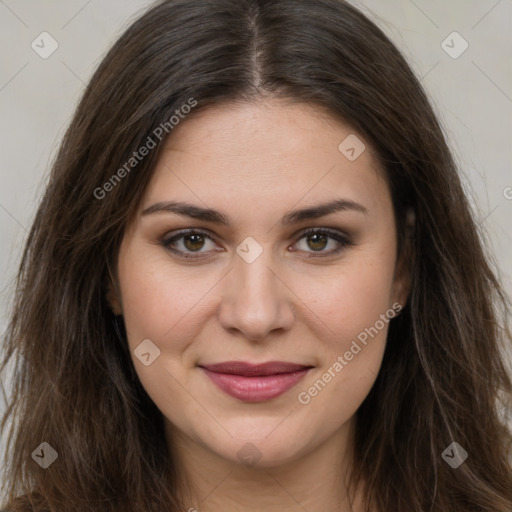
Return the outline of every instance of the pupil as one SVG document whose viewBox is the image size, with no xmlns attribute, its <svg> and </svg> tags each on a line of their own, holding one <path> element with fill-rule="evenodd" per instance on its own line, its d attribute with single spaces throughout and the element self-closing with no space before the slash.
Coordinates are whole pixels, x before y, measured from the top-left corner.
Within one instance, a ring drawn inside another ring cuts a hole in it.
<svg viewBox="0 0 512 512">
<path fill-rule="evenodd" d="M 186 247 L 190 250 L 196 250 L 201 248 L 202 243 L 204 243 L 203 238 L 201 235 L 196 234 L 192 234 L 190 235 L 186 235 L 184 238 L 184 242 Z M 196 240 L 191 242 L 191 244 L 186 242 L 193 240 Z M 199 244 L 199 247 L 196 245 Z"/>
<path fill-rule="evenodd" d="M 326 241 L 327 237 L 325 234 L 312 234 L 314 235 L 310 235 L 309 239 L 313 244 L 317 244 L 320 243 L 320 247 L 316 246 L 317 247 L 310 247 L 316 250 L 324 248 L 325 246 Z M 321 241 L 319 242 L 318 240 L 320 237 Z"/>
</svg>

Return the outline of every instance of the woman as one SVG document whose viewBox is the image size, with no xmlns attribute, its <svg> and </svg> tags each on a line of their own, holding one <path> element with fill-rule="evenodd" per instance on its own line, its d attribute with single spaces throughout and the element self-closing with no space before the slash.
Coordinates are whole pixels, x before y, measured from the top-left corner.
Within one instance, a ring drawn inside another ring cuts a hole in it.
<svg viewBox="0 0 512 512">
<path fill-rule="evenodd" d="M 14 420 L 5 461 L 8 510 L 320 511 L 512 511 L 512 475 L 509 432 L 502 412 L 509 410 L 512 387 L 502 352 L 508 342 L 506 300 L 485 255 L 447 144 L 422 88 L 401 55 L 377 27 L 347 3 L 337 0 L 224 0 L 208 3 L 197 0 L 166 0 L 155 5 L 123 34 L 102 62 L 86 90 L 62 144 L 23 254 L 13 312 L 4 350 L 4 366 L 13 356 L 17 363 L 11 401 L 3 421 Z"/>
</svg>

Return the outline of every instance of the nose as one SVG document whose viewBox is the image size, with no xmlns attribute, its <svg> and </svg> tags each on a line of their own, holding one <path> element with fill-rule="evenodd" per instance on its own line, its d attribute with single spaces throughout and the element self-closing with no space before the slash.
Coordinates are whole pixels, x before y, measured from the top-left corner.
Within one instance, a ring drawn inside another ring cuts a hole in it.
<svg viewBox="0 0 512 512">
<path fill-rule="evenodd" d="M 218 317 L 221 324 L 228 331 L 241 333 L 244 337 L 252 341 L 259 341 L 267 339 L 272 332 L 286 331 L 291 328 L 295 317 L 292 292 L 272 264 L 270 250 L 266 249 L 255 261 L 248 263 L 236 255 L 233 263 L 234 268 L 226 277 L 223 284 L 222 297 L 218 312 Z"/>
</svg>

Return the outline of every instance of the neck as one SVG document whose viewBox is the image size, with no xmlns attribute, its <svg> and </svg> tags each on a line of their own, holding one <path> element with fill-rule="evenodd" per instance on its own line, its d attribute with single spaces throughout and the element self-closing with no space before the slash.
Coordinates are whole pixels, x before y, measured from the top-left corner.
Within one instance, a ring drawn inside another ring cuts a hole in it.
<svg viewBox="0 0 512 512">
<path fill-rule="evenodd" d="M 361 494 L 357 492 L 355 499 L 350 500 L 347 490 L 347 480 L 352 461 L 350 448 L 353 438 L 353 418 L 326 440 L 309 452 L 296 455 L 292 458 L 278 464 L 246 466 L 237 461 L 225 459 L 191 439 L 168 423 L 166 427 L 167 440 L 183 478 L 179 494 L 187 512 L 217 512 L 222 509 L 232 512 L 295 512 L 318 512 L 327 510 L 338 512 L 363 512 Z"/>
</svg>

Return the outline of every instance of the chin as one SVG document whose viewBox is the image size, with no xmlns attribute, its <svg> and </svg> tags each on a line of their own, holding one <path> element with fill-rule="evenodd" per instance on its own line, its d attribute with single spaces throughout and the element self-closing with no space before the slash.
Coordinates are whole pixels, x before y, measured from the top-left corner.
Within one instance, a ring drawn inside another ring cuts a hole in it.
<svg viewBox="0 0 512 512">
<path fill-rule="evenodd" d="M 282 466 L 290 463 L 297 459 L 308 449 L 304 439 L 300 437 L 300 432 L 297 432 L 297 436 L 290 435 L 289 429 L 278 435 L 264 437 L 260 436 L 241 435 L 236 437 L 230 438 L 220 445 L 214 446 L 211 445 L 211 438 L 209 441 L 210 449 L 223 458 L 232 462 L 248 468 L 272 468 Z"/>
</svg>

